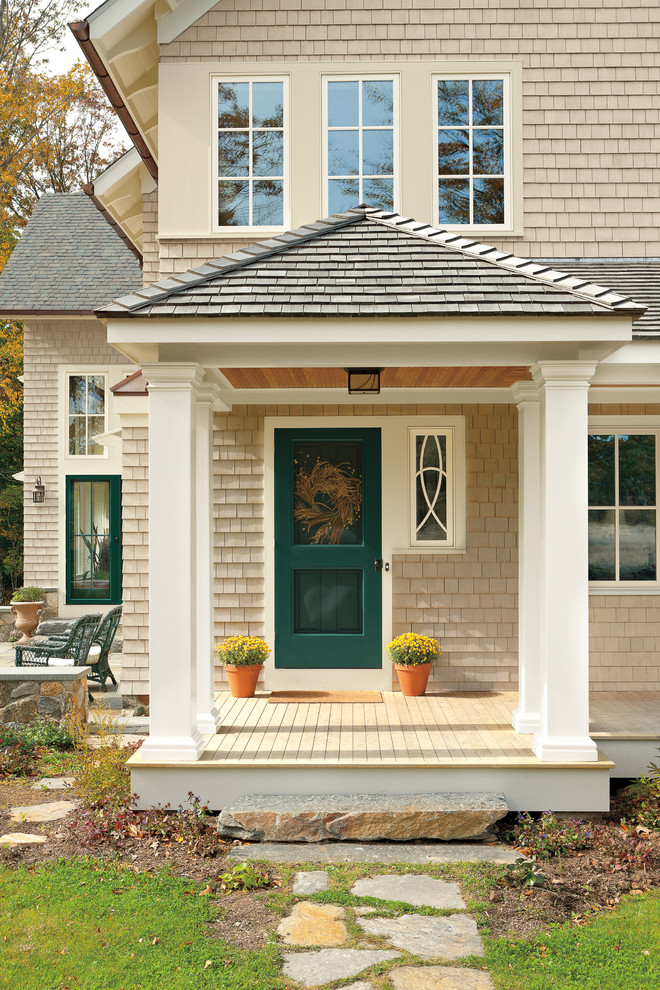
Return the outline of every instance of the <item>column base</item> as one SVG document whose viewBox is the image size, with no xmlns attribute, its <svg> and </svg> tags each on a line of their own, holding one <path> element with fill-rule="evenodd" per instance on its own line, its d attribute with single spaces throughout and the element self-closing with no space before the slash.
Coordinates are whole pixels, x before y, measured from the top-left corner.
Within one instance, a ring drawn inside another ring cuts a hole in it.
<svg viewBox="0 0 660 990">
<path fill-rule="evenodd" d="M 220 714 L 214 706 L 210 711 L 204 712 L 198 712 L 197 717 L 197 728 L 198 732 L 204 735 L 214 735 L 221 726 L 222 722 Z"/>
<path fill-rule="evenodd" d="M 598 760 L 598 750 L 595 742 L 589 736 L 569 737 L 536 735 L 532 747 L 534 753 L 539 760 L 546 762 L 594 762 Z"/>
<path fill-rule="evenodd" d="M 541 725 L 541 721 L 540 712 L 527 712 L 519 707 L 512 712 L 512 726 L 517 733 L 522 734 L 529 734 L 538 732 Z"/>
<path fill-rule="evenodd" d="M 205 743 L 201 734 L 197 730 L 190 736 L 167 736 L 149 735 L 140 749 L 140 756 L 147 761 L 162 762 L 182 762 L 199 760 L 205 749 Z"/>
</svg>

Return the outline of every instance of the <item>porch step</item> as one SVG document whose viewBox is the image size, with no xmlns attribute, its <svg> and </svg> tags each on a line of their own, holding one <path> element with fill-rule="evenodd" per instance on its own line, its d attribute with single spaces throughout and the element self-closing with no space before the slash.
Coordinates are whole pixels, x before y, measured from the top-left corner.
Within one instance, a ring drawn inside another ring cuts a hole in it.
<svg viewBox="0 0 660 990">
<path fill-rule="evenodd" d="M 354 795 L 342 794 L 300 795 L 245 795 L 233 804 L 224 808 L 218 819 L 218 830 L 221 836 L 253 841 L 293 842 L 398 840 L 407 841 L 418 839 L 454 840 L 481 838 L 488 827 L 507 814 L 508 808 L 503 793 L 423 793 L 407 795 L 372 794 Z"/>
</svg>

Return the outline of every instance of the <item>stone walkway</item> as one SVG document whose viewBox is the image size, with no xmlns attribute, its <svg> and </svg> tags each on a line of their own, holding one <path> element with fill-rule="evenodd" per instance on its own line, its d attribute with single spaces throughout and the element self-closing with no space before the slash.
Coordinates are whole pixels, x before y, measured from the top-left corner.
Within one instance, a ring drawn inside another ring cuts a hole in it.
<svg viewBox="0 0 660 990">
<path fill-rule="evenodd" d="M 384 902 L 383 907 L 345 907 L 308 900 L 299 900 L 277 928 L 282 945 L 297 950 L 283 952 L 285 977 L 305 987 L 313 988 L 332 981 L 354 979 L 376 964 L 397 961 L 405 963 L 407 954 L 415 957 L 415 965 L 397 965 L 388 970 L 388 978 L 396 990 L 495 990 L 489 974 L 482 969 L 445 965 L 468 957 L 483 956 L 484 950 L 475 920 L 469 917 L 458 885 L 424 875 L 405 874 L 401 875 L 383 874 L 357 880 L 349 892 L 357 897 L 374 897 Z M 308 898 L 329 888 L 328 871 L 316 870 L 296 873 L 293 893 Z M 433 908 L 447 912 L 441 915 L 425 915 L 398 911 L 396 902 L 413 907 Z M 339 990 L 376 990 L 371 981 L 363 979 L 343 985 Z M 352 929 L 358 936 L 358 948 L 350 947 Z M 433 966 L 416 960 L 433 961 Z M 396 917 L 382 917 L 394 912 Z"/>
</svg>

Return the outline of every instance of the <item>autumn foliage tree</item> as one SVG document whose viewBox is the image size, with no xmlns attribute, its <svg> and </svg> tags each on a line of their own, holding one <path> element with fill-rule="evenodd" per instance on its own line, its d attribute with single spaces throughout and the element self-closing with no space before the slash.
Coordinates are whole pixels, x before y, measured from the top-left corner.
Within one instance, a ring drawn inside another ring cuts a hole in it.
<svg viewBox="0 0 660 990">
<path fill-rule="evenodd" d="M 80 62 L 63 75 L 50 74 L 45 56 L 63 35 L 72 6 L 65 0 L 0 0 L 0 272 L 6 263 L 39 197 L 46 192 L 70 192 L 89 182 L 123 150 L 117 136 L 115 116 L 90 69 Z M 0 602 L 20 578 L 22 570 L 22 487 L 11 477 L 22 468 L 22 332 L 22 325 L 0 321 Z"/>
</svg>

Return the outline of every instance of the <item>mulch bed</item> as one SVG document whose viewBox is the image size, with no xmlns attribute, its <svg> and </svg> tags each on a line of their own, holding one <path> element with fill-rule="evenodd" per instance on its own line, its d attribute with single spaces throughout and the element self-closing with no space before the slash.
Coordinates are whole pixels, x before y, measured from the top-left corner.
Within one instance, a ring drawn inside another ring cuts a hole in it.
<svg viewBox="0 0 660 990">
<path fill-rule="evenodd" d="M 59 800 L 72 796 L 72 791 L 38 791 L 24 781 L 0 778 L 0 834 L 13 830 L 49 835 L 47 844 L 0 849 L 0 864 L 7 866 L 23 865 L 32 867 L 63 858 L 88 856 L 118 863 L 143 873 L 167 867 L 176 875 L 200 882 L 216 893 L 219 917 L 209 930 L 210 937 L 219 937 L 239 948 L 256 948 L 264 944 L 278 920 L 265 906 L 259 893 L 235 892 L 226 894 L 221 891 L 219 876 L 228 868 L 226 854 L 233 843 L 215 839 L 215 818 L 209 821 L 209 834 L 213 855 L 201 855 L 185 843 L 144 837 L 123 837 L 110 844 L 81 846 L 73 815 L 54 823 L 15 823 L 10 820 L 9 807 Z M 645 869 L 604 859 L 591 849 L 540 862 L 539 867 L 545 879 L 544 885 L 527 888 L 504 881 L 491 892 L 487 915 L 493 936 L 530 937 L 547 929 L 550 924 L 571 921 L 578 924 L 597 913 L 614 909 L 623 895 L 660 889 L 660 832 L 642 830 L 641 836 L 650 848 Z M 601 815 L 592 815 L 591 823 L 596 829 L 617 830 L 620 826 Z"/>
</svg>

